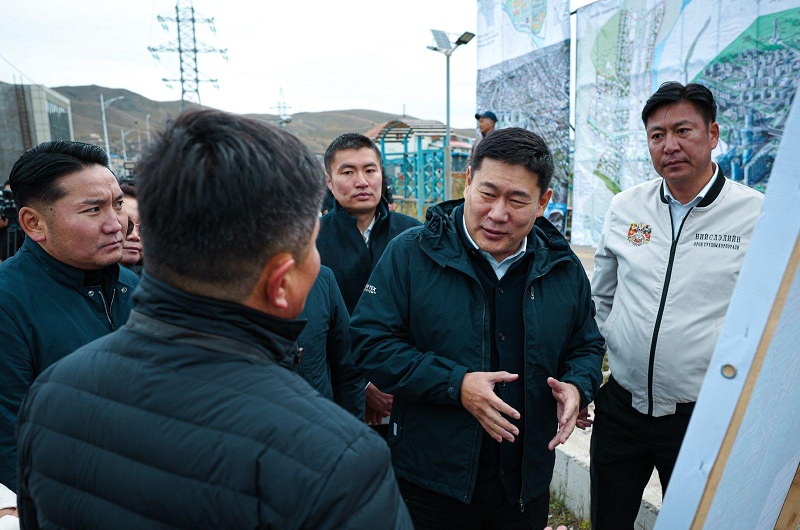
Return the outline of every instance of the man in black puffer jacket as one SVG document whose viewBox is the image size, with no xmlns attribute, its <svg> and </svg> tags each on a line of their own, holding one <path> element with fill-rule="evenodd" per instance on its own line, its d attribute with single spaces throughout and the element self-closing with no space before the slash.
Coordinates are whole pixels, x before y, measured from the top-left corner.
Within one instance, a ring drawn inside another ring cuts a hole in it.
<svg viewBox="0 0 800 530">
<path fill-rule="evenodd" d="M 323 187 L 315 159 L 293 136 L 251 119 L 208 110 L 181 114 L 137 168 L 143 237 L 148 247 L 148 268 L 134 297 L 136 305 L 125 327 L 74 352 L 38 377 L 22 405 L 17 428 L 19 443 L 19 505 L 23 528 L 142 529 L 157 528 L 210 529 L 411 528 L 408 512 L 399 496 L 385 443 L 361 422 L 315 391 L 291 369 L 297 354 L 296 339 L 305 322 L 297 320 L 319 269 L 319 258 L 315 243 Z"/>
</svg>

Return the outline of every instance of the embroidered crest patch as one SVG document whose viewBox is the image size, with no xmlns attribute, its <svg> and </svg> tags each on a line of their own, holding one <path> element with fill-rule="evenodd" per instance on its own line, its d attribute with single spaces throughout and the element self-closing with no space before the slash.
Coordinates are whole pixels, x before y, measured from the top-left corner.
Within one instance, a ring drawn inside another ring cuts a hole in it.
<svg viewBox="0 0 800 530">
<path fill-rule="evenodd" d="M 628 242 L 635 246 L 640 246 L 649 242 L 651 237 L 651 228 L 648 224 L 640 223 L 631 223 L 627 236 Z"/>
</svg>

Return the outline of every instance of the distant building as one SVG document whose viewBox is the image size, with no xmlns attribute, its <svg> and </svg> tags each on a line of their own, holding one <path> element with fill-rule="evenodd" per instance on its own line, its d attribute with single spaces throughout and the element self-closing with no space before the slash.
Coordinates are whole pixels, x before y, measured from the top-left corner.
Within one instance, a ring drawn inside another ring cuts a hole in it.
<svg viewBox="0 0 800 530">
<path fill-rule="evenodd" d="M 74 140 L 74 133 L 70 100 L 62 95 L 42 85 L 14 85 L 0 82 L 0 183 L 6 180 L 14 163 L 28 149 L 42 142 L 54 140 Z"/>
</svg>

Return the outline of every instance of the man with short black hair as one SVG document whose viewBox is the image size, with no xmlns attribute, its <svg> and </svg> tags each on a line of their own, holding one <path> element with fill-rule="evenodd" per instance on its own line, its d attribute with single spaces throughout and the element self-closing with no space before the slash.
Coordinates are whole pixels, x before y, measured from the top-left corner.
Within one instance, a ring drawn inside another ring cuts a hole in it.
<svg viewBox="0 0 800 530">
<path fill-rule="evenodd" d="M 385 178 L 380 150 L 369 138 L 361 134 L 349 133 L 337 137 L 327 149 L 324 158 L 328 186 L 336 200 L 333 210 L 321 218 L 320 233 L 317 243 L 322 263 L 333 271 L 349 314 L 353 312 L 370 275 L 391 239 L 409 228 L 420 225 L 419 221 L 407 215 L 391 211 L 387 199 L 382 192 Z M 366 422 L 372 424 L 380 424 L 391 412 L 392 398 L 369 383 L 365 391 L 366 401 Z"/>
<path fill-rule="evenodd" d="M 24 153 L 14 165 L 10 174 L 10 184 L 18 209 L 19 224 L 27 236 L 21 250 L 0 265 L 0 482 L 17 491 L 17 446 L 14 431 L 20 403 L 36 377 L 52 364 L 81 346 L 122 326 L 127 319 L 131 306 L 131 295 L 138 282 L 134 274 L 118 265 L 122 255 L 122 243 L 127 219 L 122 210 L 123 196 L 115 177 L 108 167 L 108 158 L 101 147 L 76 142 L 56 141 L 41 144 Z"/>
<path fill-rule="evenodd" d="M 582 266 L 561 234 L 542 216 L 550 197 L 554 164 L 544 140 L 530 131 L 511 127 L 491 134 L 479 145 L 474 163 L 468 170 L 463 200 L 445 202 L 430 209 L 425 226 L 413 228 L 392 241 L 375 269 L 350 321 L 354 356 L 368 378 L 395 395 L 388 437 L 401 489 L 417 529 L 452 528 L 542 529 L 546 526 L 555 447 L 570 437 L 581 404 L 589 404 L 600 383 L 603 342 L 594 320 L 589 283 Z"/>
<path fill-rule="evenodd" d="M 320 267 L 315 243 L 323 188 L 319 163 L 293 135 L 258 121 L 213 110 L 182 113 L 137 165 L 137 187 L 143 234 L 147 244 L 147 267 L 135 296 L 136 306 L 124 328 L 75 352 L 43 373 L 31 388 L 19 413 L 20 513 L 25 528 L 161 528 L 206 529 L 275 528 L 411 528 L 408 513 L 399 496 L 386 444 L 361 422 L 318 393 L 291 369 L 298 356 L 296 340 L 305 323 L 297 320 Z"/>
<path fill-rule="evenodd" d="M 719 166 L 711 160 L 711 151 L 717 146 L 720 132 L 716 117 L 717 108 L 712 92 L 701 84 L 663 83 L 645 104 L 642 114 L 651 160 L 659 177 L 616 194 L 610 205 L 595 256 L 592 289 L 597 309 L 597 322 L 607 342 L 611 377 L 598 394 L 591 444 L 592 526 L 595 530 L 633 528 L 644 489 L 655 467 L 658 471 L 662 489 L 666 489 L 716 342 L 762 204 L 763 194 L 725 178 Z M 580 425 L 592 424 L 583 411 Z"/>
</svg>

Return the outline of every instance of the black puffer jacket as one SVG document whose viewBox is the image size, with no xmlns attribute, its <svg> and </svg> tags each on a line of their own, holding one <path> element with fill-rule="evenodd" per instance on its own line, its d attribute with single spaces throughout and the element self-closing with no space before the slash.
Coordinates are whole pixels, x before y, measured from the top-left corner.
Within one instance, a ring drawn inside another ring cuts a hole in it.
<svg viewBox="0 0 800 530">
<path fill-rule="evenodd" d="M 393 238 L 407 229 L 421 224 L 417 219 L 403 214 L 389 211 L 386 199 L 382 197 L 376 212 L 376 221 L 371 232 L 368 245 L 364 241 L 355 218 L 336 202 L 333 210 L 320 219 L 320 230 L 317 242 L 322 264 L 332 269 L 344 299 L 348 312 L 352 314 L 372 271 L 389 243 Z"/>
<path fill-rule="evenodd" d="M 19 499 L 23 528 L 185 529 L 412 528 L 408 514 L 398 492 L 385 443 L 361 422 L 318 393 L 285 365 L 294 360 L 295 341 L 303 322 L 277 319 L 237 304 L 190 295 L 145 275 L 135 296 L 137 304 L 125 328 L 86 346 L 52 366 L 35 381 L 20 410 L 18 432 L 20 452 Z"/>
</svg>

